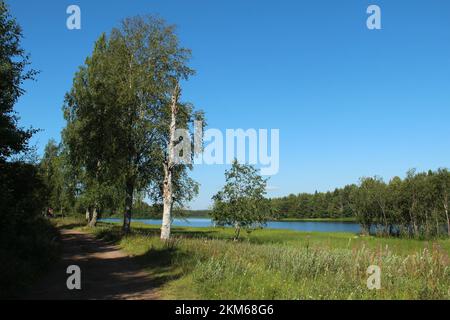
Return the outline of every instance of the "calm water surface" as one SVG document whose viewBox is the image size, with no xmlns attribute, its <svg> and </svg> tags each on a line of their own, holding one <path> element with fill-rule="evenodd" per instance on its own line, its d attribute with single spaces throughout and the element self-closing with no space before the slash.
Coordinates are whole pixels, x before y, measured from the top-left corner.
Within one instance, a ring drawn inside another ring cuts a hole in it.
<svg viewBox="0 0 450 320">
<path fill-rule="evenodd" d="M 315 222 L 305 221 L 288 221 L 284 222 L 276 221 L 267 222 L 267 228 L 274 229 L 280 229 L 300 231 L 321 232 L 338 232 L 359 233 L 361 229 L 357 223 L 349 222 L 331 222 L 319 221 Z M 189 218 L 187 219 L 175 219 L 172 226 L 189 227 L 210 227 L 215 226 L 210 218 Z M 138 222 L 150 225 L 161 225 L 161 219 L 133 219 L 132 222 Z M 109 218 L 107 219 L 102 219 L 99 221 L 110 222 L 121 222 L 123 219 L 113 218 Z"/>
</svg>

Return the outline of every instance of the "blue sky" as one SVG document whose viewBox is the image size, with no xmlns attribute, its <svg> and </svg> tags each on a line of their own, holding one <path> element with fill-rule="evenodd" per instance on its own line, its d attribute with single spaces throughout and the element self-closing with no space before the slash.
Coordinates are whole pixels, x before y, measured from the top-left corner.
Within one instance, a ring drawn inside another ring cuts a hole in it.
<svg viewBox="0 0 450 320">
<path fill-rule="evenodd" d="M 270 1 L 254 0 L 119 0 L 44 0 L 38 1 L 8 0 L 12 12 L 24 29 L 23 45 L 31 54 L 33 67 L 42 71 L 37 80 L 26 84 L 27 94 L 21 98 L 17 106 L 22 125 L 44 129 L 33 138 L 40 154 L 49 138 L 60 139 L 60 132 L 64 124 L 61 109 L 64 95 L 70 88 L 74 73 L 92 51 L 94 41 L 103 32 L 108 32 L 125 17 L 148 13 L 156 14 L 176 25 L 183 45 L 193 50 L 192 66 L 198 73 L 184 87 L 184 99 L 206 111 L 208 126 L 224 130 L 228 128 L 280 128 L 280 172 L 270 179 L 270 197 L 302 192 L 326 191 L 357 181 L 360 176 L 380 175 L 387 179 L 396 175 L 402 176 L 410 168 L 425 170 L 450 166 L 450 2 L 445 0 L 384 1 L 341 0 Z M 196 166 L 192 176 L 201 183 L 200 195 L 190 206 L 195 209 L 208 208 L 211 196 L 223 185 L 226 166 Z M 71 31 L 66 28 L 66 8 L 72 4 L 80 5 L 82 13 L 82 29 Z M 366 9 L 371 3 L 380 6 L 382 13 L 382 30 L 368 30 L 366 26 Z"/>
</svg>

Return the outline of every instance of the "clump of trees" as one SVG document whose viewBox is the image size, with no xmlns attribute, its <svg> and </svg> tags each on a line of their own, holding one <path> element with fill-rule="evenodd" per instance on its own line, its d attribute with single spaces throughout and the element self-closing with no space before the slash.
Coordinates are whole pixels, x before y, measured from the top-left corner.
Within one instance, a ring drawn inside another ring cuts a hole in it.
<svg viewBox="0 0 450 320">
<path fill-rule="evenodd" d="M 417 173 L 414 169 L 409 171 L 404 179 L 397 177 L 386 183 L 379 177 L 367 178 L 362 178 L 359 185 L 352 194 L 350 203 L 358 220 L 366 233 L 371 232 L 386 235 L 398 235 L 419 238 L 427 238 L 445 235 L 450 236 L 449 204 L 450 182 L 450 172 L 446 169 L 438 169 L 440 170 Z"/>
<path fill-rule="evenodd" d="M 449 215 L 450 173 L 447 168 L 438 170 L 418 173 L 414 170 L 408 171 L 405 178 L 395 177 L 387 183 L 377 176 L 361 178 L 358 184 L 348 185 L 341 189 L 336 189 L 334 192 L 292 195 L 284 198 L 271 199 L 272 207 L 283 217 L 308 218 L 332 218 L 355 217 L 360 224 L 364 233 L 374 233 L 378 234 L 424 238 L 436 237 L 445 235 L 450 237 L 450 224 Z"/>
<path fill-rule="evenodd" d="M 89 225 L 95 226 L 100 213 L 107 208 L 111 214 L 123 211 L 123 232 L 130 232 L 131 217 L 136 205 L 143 207 L 145 197 L 163 208 L 163 221 L 160 238 L 167 240 L 170 236 L 173 208 L 191 200 L 198 193 L 198 184 L 187 175 L 191 164 L 176 162 L 177 145 L 186 142 L 176 134 L 177 129 L 192 130 L 194 121 L 203 121 L 203 113 L 181 99 L 181 82 L 189 79 L 195 72 L 187 64 L 191 54 L 190 50 L 180 46 L 174 27 L 153 16 L 126 18 L 119 28 L 114 28 L 109 35 L 103 34 L 97 40 L 92 54 L 79 69 L 74 78 L 72 88 L 66 95 L 63 110 L 67 124 L 62 133 L 62 143 L 58 146 L 50 140 L 40 167 L 49 188 L 50 203 L 61 212 L 85 210 Z"/>
<path fill-rule="evenodd" d="M 262 178 L 254 166 L 243 164 L 239 164 L 237 160 L 233 160 L 231 169 L 225 172 L 226 182 L 222 190 L 213 196 L 214 204 L 211 216 L 217 225 L 226 226 L 232 226 L 236 229 L 234 239 L 238 240 L 242 228 L 247 231 L 263 226 L 272 216 L 272 211 L 270 207 L 268 199 L 265 199 L 267 179 Z"/>
</svg>

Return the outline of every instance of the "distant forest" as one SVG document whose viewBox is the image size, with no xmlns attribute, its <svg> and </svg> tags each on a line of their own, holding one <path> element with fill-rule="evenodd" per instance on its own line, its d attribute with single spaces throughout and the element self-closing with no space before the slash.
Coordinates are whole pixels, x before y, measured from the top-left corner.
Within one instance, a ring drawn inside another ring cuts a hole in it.
<svg viewBox="0 0 450 320">
<path fill-rule="evenodd" d="M 302 193 L 281 198 L 271 199 L 272 209 L 280 218 L 340 218 L 355 217 L 365 233 L 376 233 L 390 235 L 400 235 L 418 237 L 431 237 L 445 235 L 450 236 L 450 221 L 449 217 L 450 199 L 450 173 L 447 168 L 438 170 L 418 173 L 414 170 L 407 171 L 406 178 L 394 177 L 387 183 L 380 177 L 361 178 L 358 184 L 347 185 L 343 188 L 336 189 L 332 192 L 317 192 L 313 194 Z"/>
<path fill-rule="evenodd" d="M 158 204 L 154 205 L 151 205 L 142 200 L 138 200 L 135 204 L 132 213 L 133 218 L 160 219 L 162 218 L 162 205 Z M 201 218 L 203 217 L 208 218 L 211 211 L 209 210 L 193 210 L 187 209 L 173 208 L 174 216 L 178 218 L 186 217 L 196 217 Z M 102 217 L 118 217 L 123 218 L 122 210 L 110 209 L 112 211 L 105 211 Z"/>
<path fill-rule="evenodd" d="M 270 199 L 274 212 L 276 212 L 279 218 L 345 218 L 354 217 L 354 214 L 350 205 L 350 200 L 351 194 L 356 187 L 356 185 L 349 185 L 342 188 L 338 188 L 331 192 L 316 192 L 312 194 L 308 193 L 291 194 L 287 196 L 279 198 L 274 198 Z"/>
</svg>

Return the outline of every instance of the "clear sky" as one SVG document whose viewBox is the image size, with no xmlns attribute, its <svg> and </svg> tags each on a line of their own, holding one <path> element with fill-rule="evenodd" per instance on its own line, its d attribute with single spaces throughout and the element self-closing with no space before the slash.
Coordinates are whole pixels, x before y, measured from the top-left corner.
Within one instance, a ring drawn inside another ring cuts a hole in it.
<svg viewBox="0 0 450 320">
<path fill-rule="evenodd" d="M 60 140 L 60 132 L 64 124 L 61 108 L 65 92 L 69 91 L 74 73 L 92 51 L 94 41 L 103 32 L 109 32 L 123 18 L 140 14 L 155 14 L 176 25 L 183 45 L 193 50 L 192 66 L 198 73 L 184 87 L 184 98 L 205 111 L 209 127 L 221 129 L 232 128 L 280 128 L 280 172 L 270 179 L 270 197 L 302 192 L 326 191 L 357 181 L 360 176 L 380 175 L 385 178 L 403 174 L 410 168 L 425 170 L 450 166 L 450 0 L 381 1 L 345 0 L 279 0 L 94 0 L 6 0 L 25 31 L 23 45 L 31 54 L 33 66 L 42 71 L 36 82 L 26 84 L 27 93 L 17 105 L 22 125 L 44 129 L 33 138 L 40 154 L 49 138 Z M 226 166 L 196 166 L 192 176 L 201 183 L 200 196 L 190 205 L 194 209 L 204 209 L 210 205 L 210 198 L 223 185 Z M 82 15 L 82 29 L 70 31 L 66 27 L 66 8 L 72 4 L 80 5 Z M 366 26 L 367 8 L 371 3 L 380 6 L 382 14 L 382 30 L 368 30 Z"/>
</svg>

